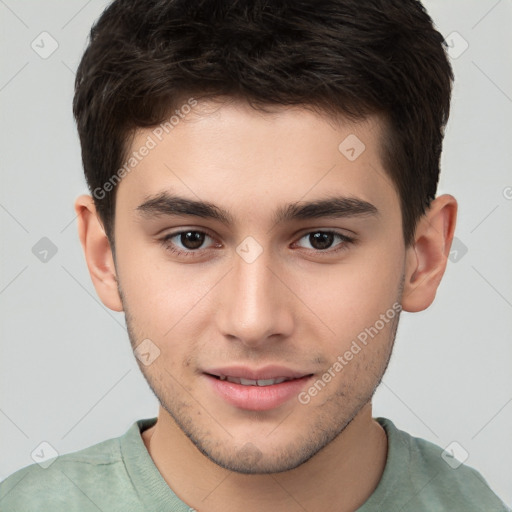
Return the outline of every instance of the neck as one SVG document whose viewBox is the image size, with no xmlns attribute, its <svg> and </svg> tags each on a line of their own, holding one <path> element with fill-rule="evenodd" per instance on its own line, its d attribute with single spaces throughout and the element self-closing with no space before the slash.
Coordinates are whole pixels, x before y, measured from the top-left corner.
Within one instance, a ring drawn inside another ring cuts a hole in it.
<svg viewBox="0 0 512 512">
<path fill-rule="evenodd" d="M 340 435 L 308 461 L 295 469 L 279 473 L 259 475 L 249 475 L 234 473 L 219 466 L 202 454 L 185 435 L 166 411 L 160 408 L 157 423 L 142 434 L 145 445 L 156 466 L 164 479 L 178 497 L 196 510 L 211 512 L 279 510 L 285 512 L 303 510 L 314 512 L 351 512 L 362 506 L 378 485 L 385 467 L 387 455 L 387 439 L 384 429 L 372 418 L 370 401 L 359 412 Z M 186 471 L 182 462 L 186 460 Z"/>
</svg>

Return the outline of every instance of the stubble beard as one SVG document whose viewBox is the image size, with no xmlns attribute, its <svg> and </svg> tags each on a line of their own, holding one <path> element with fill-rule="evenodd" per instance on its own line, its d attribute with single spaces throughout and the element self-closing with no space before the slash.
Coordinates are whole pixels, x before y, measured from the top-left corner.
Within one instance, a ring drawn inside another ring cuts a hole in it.
<svg viewBox="0 0 512 512">
<path fill-rule="evenodd" d="M 208 411 L 174 379 L 175 384 L 171 387 L 162 383 L 173 381 L 172 376 L 168 371 L 158 376 L 152 374 L 149 368 L 138 361 L 139 367 L 145 379 L 162 407 L 196 448 L 211 461 L 221 467 L 234 472 L 244 474 L 272 474 L 292 470 L 305 463 L 327 446 L 343 432 L 364 406 L 370 402 L 386 371 L 389 363 L 399 322 L 400 312 L 394 317 L 391 327 L 386 357 L 376 372 L 372 372 L 373 384 L 368 392 L 362 394 L 349 392 L 345 389 L 340 389 L 322 405 L 322 413 L 308 429 L 291 441 L 287 439 L 277 450 L 274 446 L 267 454 L 264 447 L 260 448 L 250 442 L 236 444 L 229 432 L 229 424 L 224 430 L 220 427 L 214 411 Z M 124 307 L 127 329 L 133 350 L 142 338 L 136 334 L 136 329 L 125 298 L 118 283 L 119 293 Z M 203 422 L 194 422 L 193 418 L 199 416 L 203 418 L 210 416 L 208 420 L 214 431 Z M 398 301 L 401 301 L 404 280 L 402 276 Z M 272 431 L 272 435 L 278 434 L 279 426 Z M 293 418 L 293 412 L 283 422 Z M 219 434 L 225 439 L 219 441 Z M 308 405 L 299 405 L 300 409 Z M 180 392 L 184 399 L 179 398 Z"/>
</svg>

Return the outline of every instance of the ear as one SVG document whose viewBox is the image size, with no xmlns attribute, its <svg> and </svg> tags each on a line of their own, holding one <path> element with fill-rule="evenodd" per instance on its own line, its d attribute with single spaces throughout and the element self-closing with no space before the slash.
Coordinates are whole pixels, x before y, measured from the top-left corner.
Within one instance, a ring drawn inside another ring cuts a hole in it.
<svg viewBox="0 0 512 512">
<path fill-rule="evenodd" d="M 104 305 L 115 311 L 123 311 L 122 301 L 119 295 L 115 265 L 111 247 L 102 224 L 97 214 L 93 199 L 90 195 L 82 195 L 75 200 L 75 208 L 78 218 L 78 233 L 90 274 L 97 293 Z"/>
<path fill-rule="evenodd" d="M 454 234 L 458 207 L 457 202 L 453 196 L 445 194 L 432 201 L 429 209 L 419 221 L 415 233 L 415 241 L 406 251 L 406 259 L 405 280 L 402 301 L 402 306 L 405 311 L 416 312 L 424 310 L 432 304 L 446 267 Z"/>
</svg>

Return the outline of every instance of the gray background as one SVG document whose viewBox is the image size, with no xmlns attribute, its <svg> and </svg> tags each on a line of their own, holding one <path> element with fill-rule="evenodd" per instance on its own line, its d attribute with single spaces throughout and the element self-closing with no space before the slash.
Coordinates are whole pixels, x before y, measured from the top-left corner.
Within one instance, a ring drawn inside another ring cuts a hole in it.
<svg viewBox="0 0 512 512">
<path fill-rule="evenodd" d="M 134 420 L 157 415 L 157 404 L 138 369 L 128 341 L 123 315 L 108 311 L 96 297 L 78 241 L 73 203 L 75 197 L 86 190 L 81 168 L 80 151 L 71 112 L 74 72 L 84 49 L 89 28 L 108 2 L 102 0 L 51 2 L 0 0 L 1 40 L 0 98 L 2 131 L 0 139 L 1 188 L 0 193 L 1 258 L 0 283 L 1 332 L 0 359 L 0 479 L 33 461 L 30 454 L 45 440 L 63 454 L 124 433 Z M 512 183 L 511 162 L 512 69 L 510 65 L 512 0 L 431 0 L 424 2 L 443 35 L 452 41 L 452 60 L 456 76 L 452 115 L 447 132 L 439 193 L 452 193 L 460 205 L 454 252 L 434 304 L 425 312 L 402 315 L 395 349 L 388 371 L 375 397 L 374 416 L 389 416 L 399 428 L 444 447 L 456 440 L 469 454 L 466 463 L 480 471 L 498 495 L 512 504 L 512 272 L 510 255 L 512 247 Z M 57 247 L 57 254 L 40 252 L 49 246 L 46 237 Z M 53 43 L 46 30 L 59 46 L 49 57 Z"/>
</svg>

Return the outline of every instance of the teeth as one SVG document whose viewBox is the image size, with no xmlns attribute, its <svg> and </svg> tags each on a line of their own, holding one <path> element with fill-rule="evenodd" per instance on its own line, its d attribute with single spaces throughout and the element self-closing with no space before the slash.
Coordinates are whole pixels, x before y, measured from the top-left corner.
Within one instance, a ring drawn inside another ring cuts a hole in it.
<svg viewBox="0 0 512 512">
<path fill-rule="evenodd" d="M 258 382 L 258 386 L 266 386 L 275 384 L 279 384 L 287 380 L 291 380 L 284 377 L 280 377 L 282 378 L 273 379 L 261 380 L 256 381 Z"/>
<path fill-rule="evenodd" d="M 277 382 L 277 378 L 276 380 L 272 379 L 268 379 L 266 380 L 258 380 L 257 382 L 258 386 L 267 386 L 278 383 Z"/>
<path fill-rule="evenodd" d="M 248 386 L 258 386 L 262 387 L 271 385 L 278 384 L 291 379 L 283 377 L 272 379 L 262 379 L 256 380 L 227 376 L 220 375 L 219 378 L 220 380 Z"/>
<path fill-rule="evenodd" d="M 258 381 L 249 379 L 245 379 L 241 378 L 239 379 L 238 379 L 242 385 L 249 385 L 254 386 L 258 384 Z"/>
</svg>

